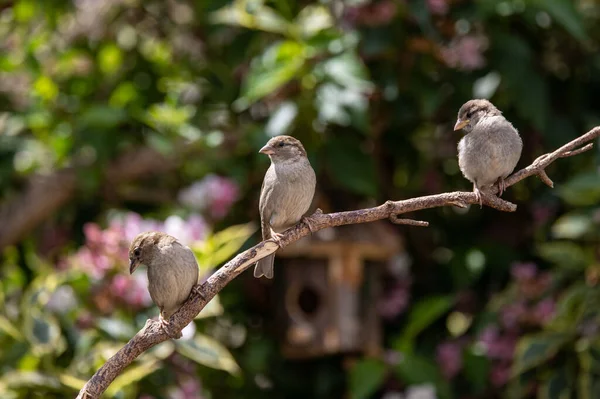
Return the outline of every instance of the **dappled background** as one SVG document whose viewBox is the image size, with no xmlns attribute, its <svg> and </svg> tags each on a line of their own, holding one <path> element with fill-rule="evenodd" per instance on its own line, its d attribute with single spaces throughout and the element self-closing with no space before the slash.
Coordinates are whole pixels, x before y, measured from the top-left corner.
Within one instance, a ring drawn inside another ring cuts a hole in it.
<svg viewBox="0 0 600 399">
<path fill-rule="evenodd" d="M 394 200 L 454 190 L 472 190 L 457 167 L 456 146 L 461 134 L 451 131 L 459 106 L 472 97 L 489 97 L 519 129 L 525 143 L 521 167 L 599 124 L 600 66 L 600 5 L 592 0 L 497 1 L 435 0 L 206 0 L 188 1 L 92 0 L 64 1 L 11 0 L 0 3 L 0 310 L 0 394 L 1 398 L 73 397 L 95 370 L 157 313 L 147 293 L 145 271 L 128 276 L 127 245 L 138 232 L 156 228 L 175 235 L 195 250 L 204 278 L 240 250 L 257 242 L 258 193 L 269 160 L 256 152 L 272 135 L 289 134 L 302 140 L 319 179 L 315 204 L 325 211 L 348 210 Z M 255 281 L 248 272 L 229 285 L 184 332 L 184 339 L 162 344 L 145 354 L 109 387 L 106 397 L 125 398 L 391 398 L 434 399 L 596 397 L 600 386 L 599 200 L 598 150 L 559 161 L 547 170 L 557 185 L 553 191 L 533 177 L 510 187 L 504 197 L 519 205 L 513 215 L 489 209 L 433 209 L 412 216 L 431 222 L 429 228 L 393 226 L 390 233 L 402 249 L 383 267 L 381 293 L 364 305 L 382 327 L 378 351 L 337 353 L 298 360 L 283 355 L 273 308 L 281 297 L 282 272 L 276 271 L 273 283 Z"/>
</svg>

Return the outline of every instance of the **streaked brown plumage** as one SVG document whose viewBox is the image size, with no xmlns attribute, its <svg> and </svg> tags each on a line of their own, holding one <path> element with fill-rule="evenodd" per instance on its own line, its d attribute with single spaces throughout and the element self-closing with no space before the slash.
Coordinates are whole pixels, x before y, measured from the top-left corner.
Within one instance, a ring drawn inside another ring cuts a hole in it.
<svg viewBox="0 0 600 399">
<path fill-rule="evenodd" d="M 308 159 L 306 152 L 300 141 L 290 136 L 275 136 L 258 152 L 269 155 L 271 164 L 265 175 L 261 191 L 259 207 L 263 240 L 272 239 L 278 240 L 281 232 L 299 222 L 310 207 L 314 195 L 316 183 L 316 177 Z M 258 261 L 254 270 L 254 277 L 262 277 L 273 278 L 273 265 L 275 253 Z"/>
<path fill-rule="evenodd" d="M 163 327 L 168 327 L 168 320 L 181 306 L 187 299 L 198 280 L 198 264 L 192 251 L 186 246 L 182 244 L 174 237 L 162 232 L 145 232 L 136 236 L 132 242 L 129 251 L 130 273 L 134 272 L 140 264 L 146 265 L 148 276 L 148 289 L 153 302 L 160 308 L 160 320 Z M 167 329 L 167 333 L 171 335 Z"/>
<path fill-rule="evenodd" d="M 523 144 L 518 132 L 512 125 L 492 103 L 484 99 L 475 99 L 467 102 L 460 108 L 454 130 L 462 129 L 467 133 L 460 141 L 458 145 L 458 156 L 459 166 L 464 176 L 474 184 L 474 189 L 481 207 L 482 203 L 481 191 L 497 182 L 499 186 L 499 197 L 505 189 L 504 180 L 515 168 L 520 158 Z"/>
</svg>

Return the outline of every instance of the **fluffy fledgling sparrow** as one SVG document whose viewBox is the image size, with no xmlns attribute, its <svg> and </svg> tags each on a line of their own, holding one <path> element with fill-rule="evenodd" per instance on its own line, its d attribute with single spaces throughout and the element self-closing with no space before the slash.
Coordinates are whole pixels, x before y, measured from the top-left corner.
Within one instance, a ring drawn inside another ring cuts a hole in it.
<svg viewBox="0 0 600 399">
<path fill-rule="evenodd" d="M 172 336 L 168 329 L 170 316 L 176 312 L 190 295 L 198 280 L 198 264 L 192 251 L 186 246 L 182 244 L 174 237 L 162 232 L 145 232 L 136 236 L 132 242 L 129 249 L 130 275 L 141 265 L 146 265 L 148 277 L 148 289 L 153 302 L 160 308 L 160 315 L 159 319 L 162 327 L 168 335 Z"/>
<path fill-rule="evenodd" d="M 300 141 L 292 137 L 283 135 L 274 137 L 258 152 L 269 156 L 271 164 L 265 175 L 261 190 L 259 208 L 263 241 L 271 238 L 278 242 L 281 236 L 280 232 L 294 225 L 303 219 L 312 231 L 309 219 L 303 216 L 309 209 L 315 192 L 316 178 L 314 171 L 310 164 L 305 150 Z M 254 277 L 262 277 L 273 278 L 273 266 L 275 253 L 258 261 L 254 270 Z"/>
<path fill-rule="evenodd" d="M 482 206 L 481 191 L 497 182 L 499 187 L 499 197 L 505 189 L 504 180 L 515 168 L 520 158 L 523 145 L 517 130 L 512 125 L 492 103 L 484 99 L 475 99 L 467 102 L 460 108 L 454 130 L 462 129 L 467 133 L 460 141 L 458 145 L 458 158 L 459 166 L 464 176 L 474 184 L 474 191 L 479 201 L 480 206 Z"/>
</svg>

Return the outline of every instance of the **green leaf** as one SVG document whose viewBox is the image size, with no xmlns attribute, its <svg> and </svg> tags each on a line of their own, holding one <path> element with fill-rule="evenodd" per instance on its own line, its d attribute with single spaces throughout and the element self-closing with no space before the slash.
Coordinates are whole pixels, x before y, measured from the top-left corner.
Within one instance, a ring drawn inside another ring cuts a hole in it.
<svg viewBox="0 0 600 399">
<path fill-rule="evenodd" d="M 178 352 L 183 355 L 200 364 L 216 369 L 223 370 L 235 375 L 239 373 L 240 369 L 232 355 L 227 348 L 217 341 L 210 337 L 197 333 L 192 340 L 179 341 L 176 343 Z"/>
<path fill-rule="evenodd" d="M 301 10 L 296 19 L 296 24 L 302 33 L 302 36 L 306 38 L 310 38 L 322 31 L 330 28 L 334 26 L 334 21 L 328 8 L 323 5 L 312 4 L 307 6 Z"/>
<path fill-rule="evenodd" d="M 98 53 L 98 64 L 100 69 L 104 74 L 109 75 L 113 74 L 119 70 L 123 62 L 123 55 L 119 47 L 113 43 L 109 43 L 101 48 Z"/>
<path fill-rule="evenodd" d="M 466 377 L 473 389 L 473 393 L 480 394 L 484 392 L 487 387 L 489 378 L 490 362 L 487 357 L 475 353 L 471 350 L 466 350 L 464 356 L 464 373 Z"/>
<path fill-rule="evenodd" d="M 349 379 L 350 389 L 350 398 L 355 399 L 362 399 L 367 398 L 374 394 L 384 381 L 387 372 L 385 364 L 381 361 L 374 359 L 362 359 L 353 365 L 350 371 Z"/>
<path fill-rule="evenodd" d="M 409 315 L 407 324 L 403 332 L 394 345 L 395 349 L 403 353 L 411 353 L 413 350 L 413 340 L 421 332 L 428 327 L 438 319 L 448 312 L 455 302 L 452 296 L 435 296 L 426 298 L 413 305 Z"/>
<path fill-rule="evenodd" d="M 57 378 L 37 371 L 11 371 L 6 373 L 1 377 L 0 384 L 12 389 L 26 389 L 30 392 L 42 391 L 47 389 L 54 390 L 58 390 L 60 387 L 60 383 Z"/>
<path fill-rule="evenodd" d="M 583 282 L 570 286 L 562 295 L 557 303 L 555 315 L 550 323 L 549 327 L 552 327 L 557 330 L 566 331 L 576 328 L 580 319 L 584 312 L 584 306 L 586 301 L 586 297 L 590 294 L 590 288 Z"/>
<path fill-rule="evenodd" d="M 6 334 L 10 336 L 14 339 L 19 341 L 24 339 L 21 333 L 18 328 L 14 326 L 14 325 L 9 319 L 2 315 L 0 315 L 0 331 L 2 331 Z"/>
<path fill-rule="evenodd" d="M 206 318 L 219 316 L 224 313 L 224 309 L 220 301 L 219 295 L 215 295 L 217 296 L 213 297 L 197 316 L 196 315 L 195 319 L 202 319 Z"/>
<path fill-rule="evenodd" d="M 512 369 L 513 376 L 517 376 L 537 367 L 554 357 L 563 346 L 573 337 L 569 334 L 549 332 L 544 332 L 539 334 L 524 336 L 518 343 Z"/>
<path fill-rule="evenodd" d="M 355 193 L 372 197 L 376 196 L 378 191 L 377 176 L 373 159 L 370 155 L 362 151 L 359 142 L 350 136 L 335 136 L 327 142 L 325 150 L 328 168 L 334 180 L 344 187 Z"/>
<path fill-rule="evenodd" d="M 576 6 L 577 3 L 571 0 L 539 0 L 536 2 L 539 7 L 547 12 L 574 37 L 584 43 L 590 39 L 584 29 L 584 22 L 581 14 L 577 11 Z"/>
<path fill-rule="evenodd" d="M 87 381 L 79 378 L 78 378 L 66 373 L 63 373 L 58 376 L 59 381 L 65 386 L 77 391 L 81 390 Z"/>
<path fill-rule="evenodd" d="M 564 367 L 557 370 L 552 370 L 548 378 L 541 384 L 538 393 L 538 399 L 569 399 L 573 397 L 572 385 L 573 387 L 572 379 L 568 374 L 566 369 Z"/>
<path fill-rule="evenodd" d="M 24 334 L 32 347 L 32 353 L 37 356 L 41 356 L 49 354 L 54 354 L 58 355 L 62 353 L 66 346 L 65 340 L 62 336 L 58 322 L 51 314 L 43 313 L 37 308 L 30 308 L 27 314 L 24 323 Z"/>
<path fill-rule="evenodd" d="M 270 47 L 260 56 L 254 59 L 251 65 L 251 68 L 242 85 L 241 95 L 234 105 L 238 110 L 242 110 L 267 95 L 272 93 L 293 79 L 299 77 L 308 55 L 306 46 L 298 42 L 292 41 L 283 41 L 274 44 Z"/>
<path fill-rule="evenodd" d="M 580 246 L 572 242 L 564 241 L 556 241 L 539 244 L 537 247 L 537 252 L 543 259 L 569 270 L 580 270 L 589 265 L 592 260 Z"/>
<path fill-rule="evenodd" d="M 157 360 L 152 360 L 139 363 L 129 367 L 114 380 L 109 386 L 106 391 L 107 396 L 114 396 L 116 395 L 125 388 L 136 383 L 160 368 L 161 366 L 161 362 Z"/>
<path fill-rule="evenodd" d="M 119 340 L 126 341 L 130 339 L 136 332 L 134 328 L 128 323 L 122 320 L 115 318 L 99 318 L 97 321 L 97 325 L 98 329 L 109 335 L 111 338 Z"/>
<path fill-rule="evenodd" d="M 245 27 L 251 29 L 259 30 L 272 33 L 287 34 L 291 29 L 290 23 L 272 9 L 262 4 L 256 2 L 252 6 L 248 6 L 247 0 L 236 0 L 231 5 L 223 7 L 211 15 L 211 22 Z"/>
<path fill-rule="evenodd" d="M 582 206 L 595 205 L 600 202 L 600 174 L 595 172 L 591 173 L 581 174 L 572 178 L 558 189 L 558 195 L 565 201 L 571 205 L 576 206 Z"/>
<path fill-rule="evenodd" d="M 123 109 L 102 105 L 91 105 L 80 114 L 78 120 L 80 130 L 81 129 L 91 128 L 112 129 L 126 120 L 127 116 Z"/>
<path fill-rule="evenodd" d="M 436 396 L 441 399 L 452 398 L 450 387 L 441 374 L 435 362 L 429 358 L 421 355 L 407 353 L 403 355 L 401 362 L 396 366 L 395 370 L 398 375 L 406 385 L 421 384 L 429 383 L 434 385 L 436 389 Z"/>
<path fill-rule="evenodd" d="M 552 229 L 553 236 L 560 239 L 578 239 L 590 231 L 593 226 L 593 220 L 589 215 L 578 212 L 572 212 L 562 216 L 553 224 Z"/>
<path fill-rule="evenodd" d="M 190 105 L 176 106 L 166 103 L 152 104 L 148 110 L 145 118 L 147 123 L 154 128 L 158 130 L 165 129 L 174 129 L 176 130 L 182 127 L 195 115 L 196 111 L 194 107 Z"/>
<path fill-rule="evenodd" d="M 59 89 L 55 82 L 51 78 L 47 76 L 41 76 L 34 82 L 33 86 L 34 90 L 42 99 L 46 100 L 51 101 L 55 99 L 59 93 Z"/>
<path fill-rule="evenodd" d="M 207 236 L 203 242 L 193 245 L 191 249 L 193 250 L 198 260 L 201 271 L 209 270 L 230 259 L 252 235 L 256 230 L 256 226 L 252 223 L 237 225 L 231 226 L 219 232 Z"/>
</svg>

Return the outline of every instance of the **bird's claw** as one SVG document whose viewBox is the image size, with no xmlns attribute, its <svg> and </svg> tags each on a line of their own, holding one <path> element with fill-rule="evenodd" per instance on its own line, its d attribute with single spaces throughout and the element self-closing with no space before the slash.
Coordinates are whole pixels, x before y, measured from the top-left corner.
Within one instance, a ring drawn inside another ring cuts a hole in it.
<svg viewBox="0 0 600 399">
<path fill-rule="evenodd" d="M 201 298 L 202 300 L 206 300 L 206 299 L 203 292 L 202 285 L 200 284 L 196 284 L 198 285 L 193 286 L 192 290 L 192 294 L 197 296 Z"/>
<path fill-rule="evenodd" d="M 474 186 L 474 190 L 473 190 L 476 196 L 476 198 L 480 206 L 480 210 L 482 207 L 482 194 L 478 187 Z"/>
<path fill-rule="evenodd" d="M 171 338 L 173 339 L 177 339 L 181 337 L 182 335 L 181 331 L 174 333 L 172 332 L 170 322 L 161 315 L 160 314 L 159 317 L 160 328 Z"/>
<path fill-rule="evenodd" d="M 283 238 L 283 234 L 275 232 L 273 229 L 270 230 L 271 238 L 279 247 L 282 247 L 283 243 L 282 245 L 281 239 Z"/>
<path fill-rule="evenodd" d="M 313 233 L 315 232 L 315 229 L 312 224 L 312 221 L 314 221 L 311 216 L 306 216 L 302 218 L 302 222 L 307 225 L 307 226 L 312 234 Z M 318 211 L 320 211 L 319 209 Z M 322 214 L 322 211 L 321 212 Z"/>
<path fill-rule="evenodd" d="M 499 177 L 497 181 L 498 186 L 499 190 L 498 197 L 499 197 L 502 195 L 506 188 L 505 182 L 503 178 L 501 177 Z"/>
</svg>

